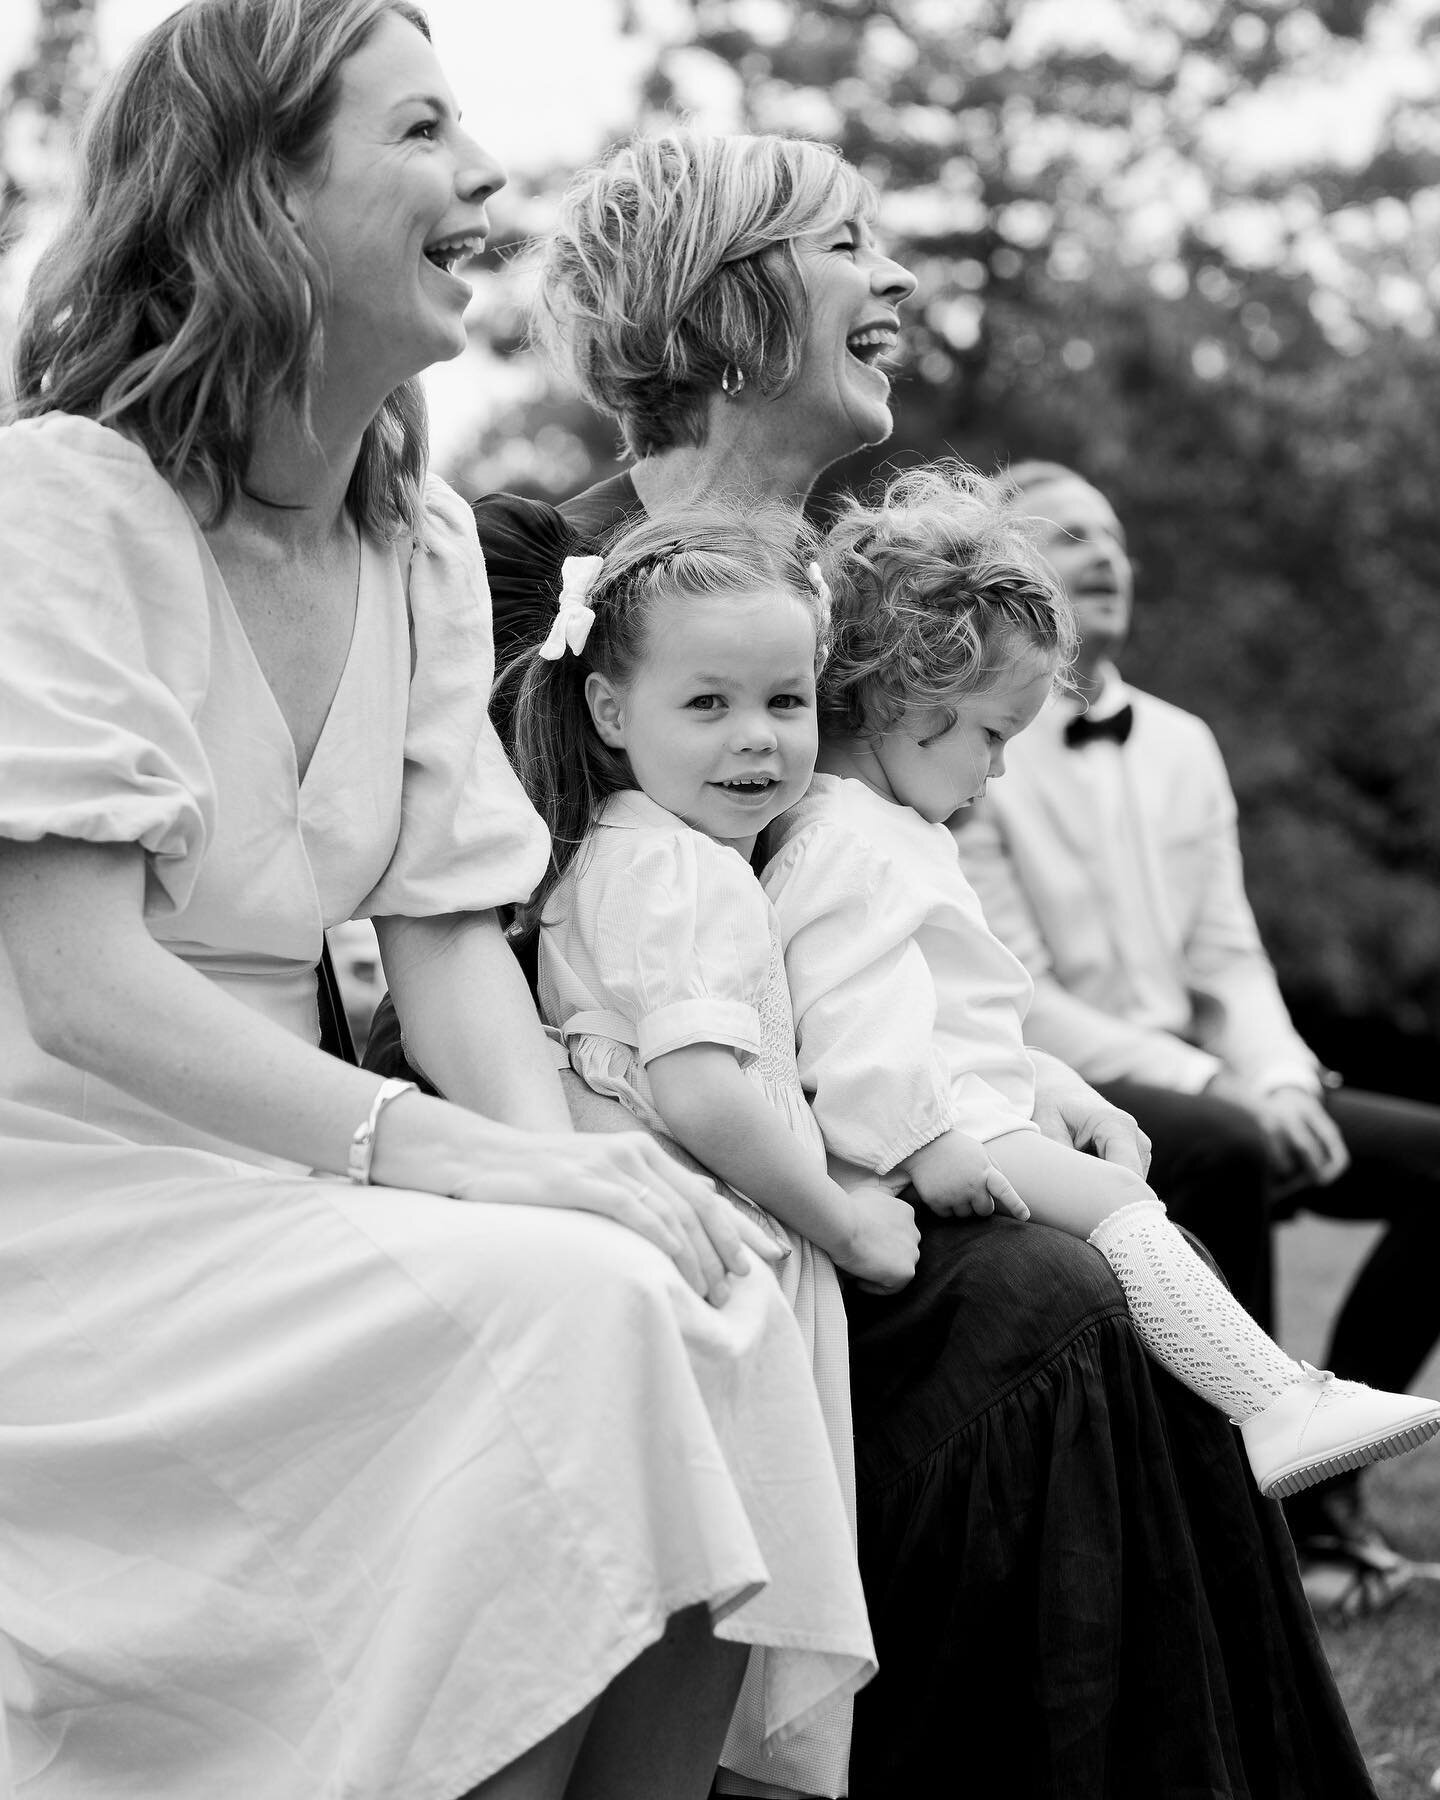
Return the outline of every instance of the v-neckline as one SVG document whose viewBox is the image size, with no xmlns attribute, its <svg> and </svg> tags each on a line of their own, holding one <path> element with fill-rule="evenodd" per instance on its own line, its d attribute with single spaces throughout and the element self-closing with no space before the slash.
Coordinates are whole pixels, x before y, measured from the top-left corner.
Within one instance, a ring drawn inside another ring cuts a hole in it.
<svg viewBox="0 0 1440 1800">
<path fill-rule="evenodd" d="M 288 745 L 297 798 L 303 795 L 306 785 L 325 744 L 355 658 L 355 649 L 359 638 L 368 558 L 364 531 L 356 524 L 357 547 L 356 574 L 350 638 L 326 711 L 303 771 L 300 766 L 298 749 L 289 723 L 259 660 L 214 552 L 192 513 L 191 520 L 201 550 L 229 616 L 240 636 L 252 674 L 259 685 Z"/>
</svg>

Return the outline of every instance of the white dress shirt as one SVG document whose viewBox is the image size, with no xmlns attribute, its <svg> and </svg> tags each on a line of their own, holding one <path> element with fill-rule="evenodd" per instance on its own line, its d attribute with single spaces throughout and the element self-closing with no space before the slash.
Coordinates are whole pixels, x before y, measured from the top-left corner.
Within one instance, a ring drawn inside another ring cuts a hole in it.
<svg viewBox="0 0 1440 1800">
<path fill-rule="evenodd" d="M 1130 704 L 1134 722 L 1126 745 L 1099 739 L 1074 749 L 1065 743 L 1065 726 L 1085 708 L 1074 695 L 1052 701 L 1029 729 L 1006 747 L 1006 773 L 955 827 L 960 857 L 993 929 L 1029 969 L 1037 991 L 1026 1024 L 1027 1041 L 1062 1058 L 1092 1082 L 1128 1078 L 1197 1093 L 1223 1068 L 1267 1091 L 1286 1085 L 1319 1086 L 1318 1065 L 1289 1019 L 1244 891 L 1234 799 L 1217 742 L 1200 718 L 1129 686 L 1108 666 L 1089 716 L 1102 720 Z"/>
</svg>

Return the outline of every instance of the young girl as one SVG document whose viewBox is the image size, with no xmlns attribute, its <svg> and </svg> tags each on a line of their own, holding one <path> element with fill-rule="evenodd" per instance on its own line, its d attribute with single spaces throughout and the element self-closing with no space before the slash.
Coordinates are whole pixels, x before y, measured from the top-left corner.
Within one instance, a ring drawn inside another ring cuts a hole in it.
<svg viewBox="0 0 1440 1800">
<path fill-rule="evenodd" d="M 836 1265 L 883 1292 L 903 1285 L 914 1272 L 919 1238 L 911 1207 L 878 1184 L 843 1188 L 827 1176 L 824 1147 L 798 1081 L 791 1005 L 773 913 L 749 865 L 758 832 L 807 790 L 817 750 L 815 679 L 827 615 L 823 587 L 789 516 L 699 512 L 630 528 L 604 557 L 567 558 L 552 633 L 527 660 L 515 707 L 516 759 L 528 791 L 552 831 L 552 868 L 520 918 L 522 933 L 538 932 L 541 1013 L 561 1033 L 576 1071 L 759 1206 L 791 1251 L 777 1272 L 806 1336 L 842 1482 L 853 1493 L 847 1344 Z M 757 1755 L 765 1705 L 764 1654 L 753 1656 L 723 1761 L 740 1773 L 816 1795 L 844 1792 L 849 1716 L 832 1709 L 779 1755 Z"/>
<path fill-rule="evenodd" d="M 1291 1360 L 1252 1320 L 1167 1218 L 1162 1204 L 1137 1175 L 1043 1139 L 1032 1121 L 1033 1077 L 1020 1029 L 1032 988 L 1026 970 L 988 930 L 945 823 L 1004 772 L 1004 743 L 1032 722 L 1075 649 L 1074 627 L 1063 592 L 996 485 L 953 463 L 900 476 L 873 508 L 854 503 L 829 534 L 820 560 L 833 596 L 832 647 L 819 684 L 822 771 L 807 796 L 770 830 L 762 881 L 779 917 L 797 1024 L 801 1075 L 832 1158 L 843 1158 L 864 1179 L 912 1186 L 936 1212 L 992 1211 L 995 1204 L 1089 1239 L 1116 1272 L 1141 1335 L 1157 1361 L 1238 1423 L 1261 1492 L 1288 1495 L 1338 1471 L 1405 1451 L 1440 1430 L 1440 1405 L 1422 1398 L 1378 1392 Z"/>
</svg>

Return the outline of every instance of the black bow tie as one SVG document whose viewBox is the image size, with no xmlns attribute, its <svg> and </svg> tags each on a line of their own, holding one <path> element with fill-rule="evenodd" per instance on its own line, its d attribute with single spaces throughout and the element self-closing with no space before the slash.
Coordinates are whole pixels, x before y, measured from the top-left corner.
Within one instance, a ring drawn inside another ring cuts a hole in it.
<svg viewBox="0 0 1440 1800">
<path fill-rule="evenodd" d="M 1087 714 L 1080 714 L 1068 721 L 1063 732 L 1067 746 L 1075 748 L 1097 740 L 1109 739 L 1121 746 L 1127 741 L 1133 727 L 1133 707 L 1127 704 L 1114 713 L 1099 719 L 1093 719 Z"/>
</svg>

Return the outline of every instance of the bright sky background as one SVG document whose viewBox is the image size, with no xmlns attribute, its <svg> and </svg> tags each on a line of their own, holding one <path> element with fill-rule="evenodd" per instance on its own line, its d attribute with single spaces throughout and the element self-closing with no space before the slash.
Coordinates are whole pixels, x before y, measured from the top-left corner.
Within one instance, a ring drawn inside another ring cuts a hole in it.
<svg viewBox="0 0 1440 1800">
<path fill-rule="evenodd" d="M 467 0 L 423 0 L 442 63 L 474 133 L 501 161 L 516 169 L 586 160 L 609 131 L 625 128 L 634 104 L 635 74 L 646 64 L 646 43 L 619 32 L 619 0 Z M 136 37 L 175 9 L 176 0 L 97 0 L 95 15 L 104 64 L 110 68 Z M 31 48 L 39 0 L 0 0 L 0 78 Z M 643 0 L 637 9 L 651 42 L 676 35 L 680 9 L 674 0 Z"/>
<path fill-rule="evenodd" d="M 610 130 L 626 125 L 633 98 L 636 72 L 646 61 L 644 42 L 621 37 L 617 0 L 423 0 L 440 57 L 467 118 L 486 147 L 514 168 L 583 161 Z M 98 0 L 96 16 L 104 62 L 110 67 L 135 37 L 175 9 L 175 0 Z M 0 78 L 31 47 L 38 10 L 37 0 L 0 0 Z M 674 24 L 678 10 L 671 0 L 642 0 L 640 17 L 659 34 Z"/>
<path fill-rule="evenodd" d="M 620 0 L 425 0 L 438 51 L 461 103 L 485 146 L 515 169 L 582 161 L 608 133 L 627 124 L 637 79 L 655 42 L 685 35 L 681 0 L 637 0 L 645 36 L 624 38 L 619 29 Z M 1347 81 L 1296 82 L 1250 106 L 1240 134 L 1255 159 L 1281 165 L 1325 148 L 1356 156 L 1365 153 L 1388 94 L 1399 91 L 1435 93 L 1440 79 L 1440 55 L 1435 44 L 1416 55 L 1415 22 L 1435 13 L 1434 0 L 1391 0 L 1372 23 L 1372 55 Z M 1029 38 L 1092 43 L 1124 52 L 1135 35 L 1120 0 L 1036 0 L 1023 17 Z M 176 0 L 98 0 L 97 17 L 103 57 L 110 65 L 137 35 L 173 9 Z M 33 41 L 38 0 L 0 0 L 0 79 Z M 771 0 L 750 0 L 757 27 L 772 13 L 783 30 L 784 10 Z"/>
</svg>

